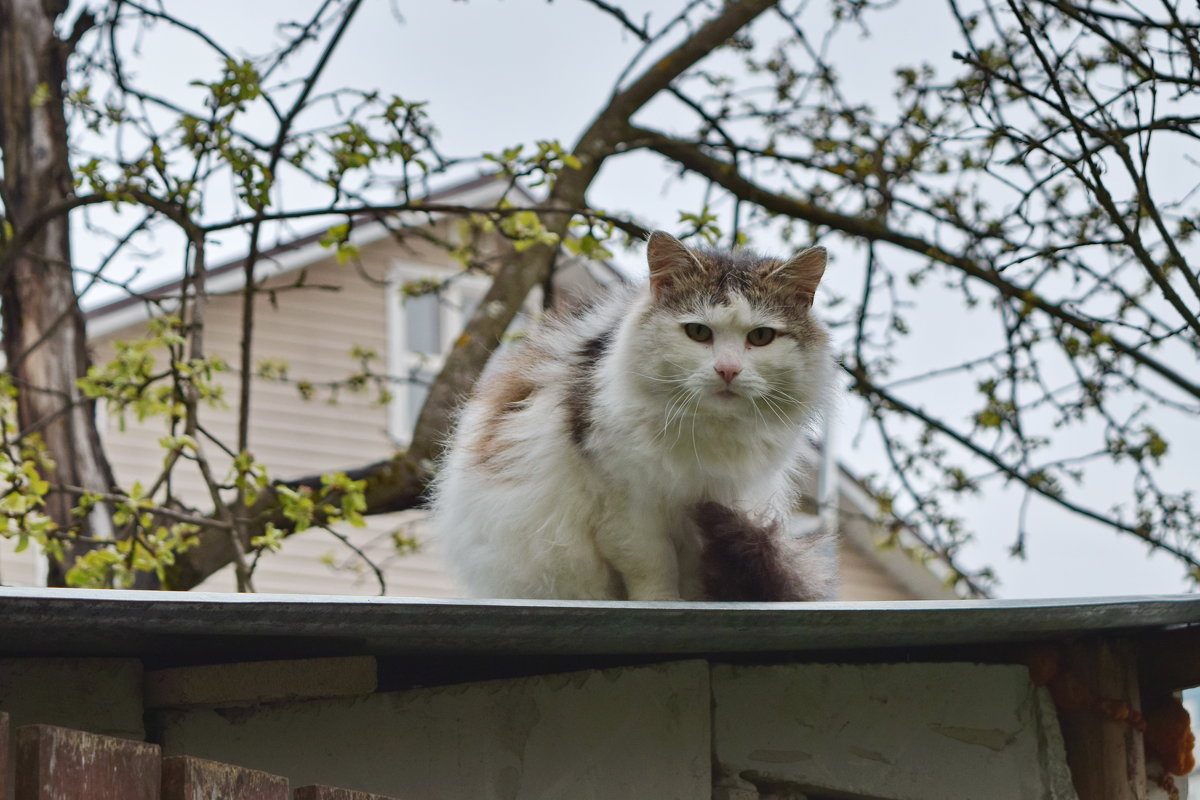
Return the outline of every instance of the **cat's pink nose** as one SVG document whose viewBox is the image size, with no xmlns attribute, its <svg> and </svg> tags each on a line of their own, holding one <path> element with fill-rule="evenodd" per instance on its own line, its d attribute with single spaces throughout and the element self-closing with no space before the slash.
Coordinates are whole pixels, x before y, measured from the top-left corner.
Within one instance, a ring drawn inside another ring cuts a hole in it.
<svg viewBox="0 0 1200 800">
<path fill-rule="evenodd" d="M 740 373 L 740 366 L 719 363 L 714 366 L 715 371 L 722 377 L 726 384 L 730 384 Z"/>
</svg>

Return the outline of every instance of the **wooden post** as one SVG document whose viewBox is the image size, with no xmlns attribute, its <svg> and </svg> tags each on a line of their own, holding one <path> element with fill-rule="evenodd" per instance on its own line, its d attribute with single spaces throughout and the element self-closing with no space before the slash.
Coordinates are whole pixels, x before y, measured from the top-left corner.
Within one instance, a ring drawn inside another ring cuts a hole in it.
<svg viewBox="0 0 1200 800">
<path fill-rule="evenodd" d="M 293 800 L 395 800 L 394 798 L 370 793 L 318 785 L 311 785 L 295 789 Z"/>
<path fill-rule="evenodd" d="M 159 746 L 47 725 L 31 725 L 17 729 L 17 762 L 15 800 L 159 800 L 161 759 Z"/>
<path fill-rule="evenodd" d="M 1128 642 L 1106 640 L 1075 643 L 1066 647 L 1061 676 L 1052 686 L 1073 781 L 1079 800 L 1146 800 L 1147 784 L 1143 745 L 1141 709 L 1136 652 Z"/>
<path fill-rule="evenodd" d="M 162 800 L 208 800 L 212 798 L 236 798 L 240 800 L 288 800 L 289 786 L 288 779 L 263 772 L 187 756 L 176 756 L 163 759 L 162 790 Z"/>
<path fill-rule="evenodd" d="M 1191 626 L 1167 631 L 1156 631 L 1141 638 L 1138 642 L 1141 655 L 1139 663 L 1139 678 L 1143 694 L 1161 695 L 1200 686 L 1200 627 Z"/>
</svg>

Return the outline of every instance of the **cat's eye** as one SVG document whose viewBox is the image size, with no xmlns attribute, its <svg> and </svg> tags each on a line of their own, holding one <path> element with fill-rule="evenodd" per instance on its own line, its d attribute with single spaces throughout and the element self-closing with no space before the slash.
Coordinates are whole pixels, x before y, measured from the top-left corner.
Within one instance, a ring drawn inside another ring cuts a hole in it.
<svg viewBox="0 0 1200 800">
<path fill-rule="evenodd" d="M 712 331 L 708 326 L 698 323 L 693 322 L 684 324 L 684 331 L 689 338 L 697 342 L 707 342 L 711 340 L 713 335 Z"/>
<path fill-rule="evenodd" d="M 767 327 L 759 327 L 750 331 L 747 336 L 747 341 L 750 345 L 757 346 L 763 346 L 768 344 L 774 340 L 776 333 L 774 329 Z"/>
</svg>

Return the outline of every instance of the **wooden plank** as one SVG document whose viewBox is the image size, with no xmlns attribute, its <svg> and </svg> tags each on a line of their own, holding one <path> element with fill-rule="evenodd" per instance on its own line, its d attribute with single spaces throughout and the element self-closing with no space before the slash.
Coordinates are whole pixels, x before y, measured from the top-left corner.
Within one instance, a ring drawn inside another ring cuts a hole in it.
<svg viewBox="0 0 1200 800">
<path fill-rule="evenodd" d="M 1056 704 L 1073 781 L 1080 800 L 1146 800 L 1146 775 L 1136 652 L 1130 643 L 1108 640 L 1078 642 L 1064 648 L 1056 676 L 1048 684 Z"/>
<path fill-rule="evenodd" d="M 159 800 L 161 767 L 160 748 L 156 745 L 94 734 L 54 726 L 32 725 L 17 729 L 17 760 L 15 800 Z"/>
<path fill-rule="evenodd" d="M 225 800 L 289 800 L 289 784 L 286 778 L 259 771 L 187 756 L 176 756 L 162 759 L 162 800 L 209 800 L 216 797 Z"/>
<path fill-rule="evenodd" d="M 8 796 L 10 765 L 9 715 L 0 711 L 0 800 L 6 800 Z"/>
<path fill-rule="evenodd" d="M 319 785 L 311 785 L 297 788 L 294 794 L 293 800 L 397 800 L 389 796 Z"/>
<path fill-rule="evenodd" d="M 1139 674 L 1143 694 L 1161 695 L 1200 686 L 1200 627 L 1192 626 L 1168 631 L 1155 631 L 1139 638 L 1137 642 L 1140 649 Z"/>
<path fill-rule="evenodd" d="M 370 694 L 377 689 L 377 665 L 374 656 L 345 657 L 266 661 L 173 668 L 147 672 L 145 676 L 145 705 L 146 709 L 212 705 L 216 706 L 247 705 L 281 701 Z"/>
</svg>

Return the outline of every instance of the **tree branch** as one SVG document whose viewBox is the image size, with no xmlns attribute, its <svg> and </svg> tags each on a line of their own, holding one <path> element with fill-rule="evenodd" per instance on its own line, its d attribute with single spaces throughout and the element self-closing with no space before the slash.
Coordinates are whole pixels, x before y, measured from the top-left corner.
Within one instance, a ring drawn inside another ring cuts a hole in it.
<svg viewBox="0 0 1200 800">
<path fill-rule="evenodd" d="M 1026 303 L 1058 321 L 1091 337 L 1103 333 L 1109 347 L 1150 370 L 1193 397 L 1200 398 L 1200 384 L 1122 340 L 1103 331 L 1100 324 L 1072 312 L 1043 298 L 1031 289 L 1008 280 L 1000 273 L 968 257 L 953 254 L 924 239 L 892 229 L 876 219 L 843 215 L 793 197 L 771 191 L 743 177 L 732 164 L 712 157 L 695 144 L 644 128 L 633 128 L 628 137 L 628 144 L 657 152 L 675 161 L 685 168 L 712 180 L 739 198 L 756 204 L 769 211 L 823 226 L 870 241 L 886 242 L 954 268 L 970 278 L 988 284 L 1002 296 Z"/>
</svg>

